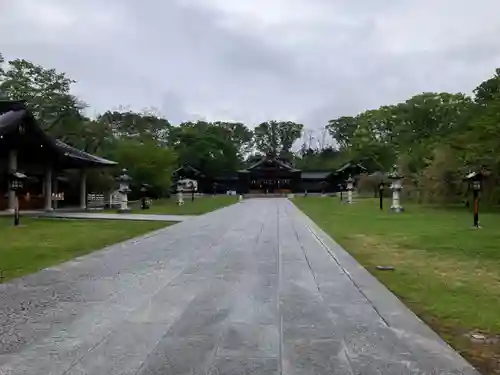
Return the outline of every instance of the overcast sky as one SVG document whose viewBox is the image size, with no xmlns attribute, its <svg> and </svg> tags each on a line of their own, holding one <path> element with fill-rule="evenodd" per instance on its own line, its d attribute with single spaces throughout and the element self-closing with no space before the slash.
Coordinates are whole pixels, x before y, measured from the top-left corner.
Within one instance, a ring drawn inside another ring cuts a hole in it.
<svg viewBox="0 0 500 375">
<path fill-rule="evenodd" d="M 24 58 L 47 67 L 63 71 L 77 81 L 74 92 L 90 105 L 92 114 L 125 105 L 135 110 L 154 106 L 173 123 L 196 119 L 242 121 L 251 126 L 269 119 L 299 121 L 312 128 L 324 126 L 328 119 L 403 100 L 421 91 L 460 91 L 470 93 L 479 82 L 493 75 L 494 69 L 500 66 L 500 0 L 141 0 L 0 0 L 0 50 L 6 59 Z"/>
</svg>

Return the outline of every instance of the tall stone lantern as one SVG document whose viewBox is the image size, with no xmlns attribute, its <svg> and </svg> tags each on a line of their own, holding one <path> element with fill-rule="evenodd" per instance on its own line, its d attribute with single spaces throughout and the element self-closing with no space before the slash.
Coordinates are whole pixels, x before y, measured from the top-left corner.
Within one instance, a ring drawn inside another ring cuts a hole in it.
<svg viewBox="0 0 500 375">
<path fill-rule="evenodd" d="M 128 207 L 128 194 L 131 190 L 130 189 L 130 183 L 133 179 L 127 174 L 127 170 L 123 169 L 121 175 L 116 179 L 119 183 L 119 187 L 118 192 L 120 193 L 121 199 L 120 203 L 120 207 L 118 211 L 120 213 L 128 213 L 132 210 Z"/>
<path fill-rule="evenodd" d="M 392 191 L 392 200 L 391 211 L 398 213 L 403 212 L 404 210 L 400 203 L 400 196 L 402 188 L 402 180 L 404 176 L 398 172 L 397 168 L 395 165 L 392 172 L 388 174 L 388 178 L 392 181 L 390 187 Z"/>
<path fill-rule="evenodd" d="M 183 188 L 181 184 L 178 184 L 177 187 L 177 205 L 181 206 L 184 205 L 183 192 Z"/>
<path fill-rule="evenodd" d="M 353 202 L 353 198 L 354 184 L 355 180 L 353 179 L 351 175 L 350 174 L 348 178 L 346 181 L 346 188 L 348 195 L 347 203 L 350 204 L 354 203 Z"/>
</svg>

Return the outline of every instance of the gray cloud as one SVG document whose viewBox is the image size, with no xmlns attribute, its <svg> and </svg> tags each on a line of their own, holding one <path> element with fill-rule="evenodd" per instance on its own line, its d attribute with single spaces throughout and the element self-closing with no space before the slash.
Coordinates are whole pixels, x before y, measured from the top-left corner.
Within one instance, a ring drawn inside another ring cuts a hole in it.
<svg viewBox="0 0 500 375">
<path fill-rule="evenodd" d="M 480 81 L 492 75 L 495 68 L 500 65 L 499 20 L 500 3 L 496 0 L 479 0 L 472 3 L 466 0 L 408 0 L 404 1 L 374 0 L 349 1 L 345 0 L 263 0 L 190 0 L 150 1 L 120 0 L 72 2 L 65 0 L 17 0 L 4 7 L 8 0 L 0 0 L 0 34 L 9 36 L 0 47 L 6 58 L 21 57 L 66 72 L 78 81 L 74 91 L 88 103 L 95 113 L 125 105 L 137 110 L 155 106 L 173 123 L 200 118 L 243 121 L 250 125 L 269 119 L 299 120 L 312 128 L 322 126 L 331 118 L 398 101 L 422 91 L 471 91 Z"/>
</svg>

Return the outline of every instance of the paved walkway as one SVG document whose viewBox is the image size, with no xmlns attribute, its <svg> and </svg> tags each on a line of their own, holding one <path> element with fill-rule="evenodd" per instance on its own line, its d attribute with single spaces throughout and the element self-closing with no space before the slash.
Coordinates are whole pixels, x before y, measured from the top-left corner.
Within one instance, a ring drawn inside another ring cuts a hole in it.
<svg viewBox="0 0 500 375">
<path fill-rule="evenodd" d="M 186 221 L 143 237 L 132 240 L 0 286 L 0 374 L 53 374 L 57 375 L 96 374 L 248 375 L 253 374 L 321 375 L 384 374 L 476 374 L 472 368 L 411 313 L 391 294 L 285 199 L 253 199 Z"/>
<path fill-rule="evenodd" d="M 38 216 L 45 217 L 61 218 L 82 219 L 121 220 L 155 221 L 160 221 L 179 222 L 187 220 L 194 217 L 189 215 L 174 215 L 152 214 L 127 214 L 111 213 L 89 212 L 61 212 L 56 211 L 52 212 L 44 212 Z"/>
</svg>

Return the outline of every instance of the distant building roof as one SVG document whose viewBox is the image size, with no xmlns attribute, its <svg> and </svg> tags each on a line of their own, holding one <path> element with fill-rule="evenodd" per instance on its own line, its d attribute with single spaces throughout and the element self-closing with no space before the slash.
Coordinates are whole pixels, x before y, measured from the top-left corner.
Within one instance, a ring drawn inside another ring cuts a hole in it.
<svg viewBox="0 0 500 375">
<path fill-rule="evenodd" d="M 189 172 L 197 176 L 204 176 L 204 174 L 202 172 L 188 164 L 185 164 L 183 165 L 175 170 L 174 169 L 173 175 L 179 176 L 183 174 L 182 172 L 187 173 L 185 172 Z"/>
<path fill-rule="evenodd" d="M 251 165 L 247 168 L 243 170 L 238 171 L 241 172 L 247 172 L 250 170 L 255 169 L 268 162 L 271 163 L 276 163 L 276 165 L 284 169 L 286 169 L 293 172 L 297 172 L 301 170 L 297 169 L 296 169 L 291 165 L 280 159 L 275 157 L 263 156 L 260 160 L 255 163 Z"/>
<path fill-rule="evenodd" d="M 301 174 L 301 178 L 304 179 L 312 179 L 319 180 L 328 178 L 333 172 L 331 171 L 303 171 Z"/>
<path fill-rule="evenodd" d="M 366 168 L 360 164 L 358 163 L 356 163 L 348 162 L 336 170 L 337 173 L 343 173 L 348 171 L 351 170 L 366 171 Z"/>
</svg>

